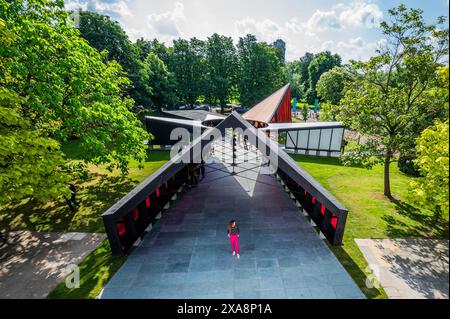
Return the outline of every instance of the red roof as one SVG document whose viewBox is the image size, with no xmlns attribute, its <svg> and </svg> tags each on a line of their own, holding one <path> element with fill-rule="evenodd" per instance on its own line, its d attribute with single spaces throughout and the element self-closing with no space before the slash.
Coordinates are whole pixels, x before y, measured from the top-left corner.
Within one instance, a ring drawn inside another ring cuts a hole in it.
<svg viewBox="0 0 450 319">
<path fill-rule="evenodd" d="M 263 100 L 253 107 L 243 115 L 244 119 L 254 121 L 266 123 L 270 123 L 274 115 L 281 103 L 285 95 L 289 89 L 289 84 L 287 84 Z"/>
</svg>

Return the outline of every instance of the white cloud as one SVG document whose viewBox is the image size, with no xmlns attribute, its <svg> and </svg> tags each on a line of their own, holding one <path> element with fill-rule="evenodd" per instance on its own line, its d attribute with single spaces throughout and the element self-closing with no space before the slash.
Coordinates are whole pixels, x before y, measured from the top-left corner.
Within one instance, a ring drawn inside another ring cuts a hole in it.
<svg viewBox="0 0 450 319">
<path fill-rule="evenodd" d="M 337 15 L 335 11 L 323 11 L 317 10 L 306 23 L 305 26 L 310 32 L 321 31 L 332 29 L 341 29 L 343 26 Z"/>
<path fill-rule="evenodd" d="M 151 14 L 147 16 L 147 21 L 150 31 L 148 35 L 151 38 L 157 37 L 162 39 L 164 41 L 169 41 L 182 36 L 182 33 L 179 26 L 180 21 L 185 19 L 184 9 L 184 5 L 180 2 L 176 2 L 173 10 L 157 14 Z"/>
<path fill-rule="evenodd" d="M 270 42 L 274 41 L 284 33 L 283 28 L 278 24 L 270 19 L 266 19 L 262 21 L 256 21 L 254 18 L 247 17 L 241 20 L 240 20 L 235 23 L 235 33 L 237 37 L 244 36 L 248 34 L 252 34 L 256 36 L 258 40 Z"/>
<path fill-rule="evenodd" d="M 87 6 L 88 6 L 87 2 L 79 1 L 80 0 L 76 1 L 72 0 L 70 1 L 66 1 L 65 4 L 65 8 L 70 11 L 78 9 L 87 10 Z"/>
<path fill-rule="evenodd" d="M 319 51 L 323 51 L 328 50 L 334 53 L 338 53 L 343 59 L 344 63 L 350 60 L 366 60 L 370 58 L 375 52 L 378 47 L 383 44 L 383 40 L 376 41 L 372 42 L 367 42 L 360 37 L 356 37 L 358 38 L 353 38 L 347 41 L 337 41 L 329 40 L 322 43 L 319 48 Z"/>
<path fill-rule="evenodd" d="M 354 2 L 347 6 L 345 5 L 339 5 L 335 7 L 338 12 L 340 11 L 339 18 L 341 22 L 349 26 L 358 27 L 367 27 L 369 28 L 378 27 L 380 22 L 383 17 L 383 14 L 377 5 L 370 3 L 358 2 Z"/>
<path fill-rule="evenodd" d="M 128 6 L 129 0 L 70 0 L 65 3 L 65 8 L 69 10 L 80 9 L 93 11 L 110 16 L 112 19 L 120 21 L 122 17 L 132 17 L 133 15 Z"/>
<path fill-rule="evenodd" d="M 278 39 L 283 39 L 286 43 L 286 60 L 291 61 L 298 58 L 310 49 L 307 48 L 314 46 L 317 46 L 319 41 L 318 37 L 307 32 L 303 26 L 299 22 L 297 18 L 292 18 L 281 24 L 270 19 L 266 19 L 258 21 L 253 18 L 248 17 L 235 22 L 235 28 L 232 36 L 235 40 L 248 34 L 252 34 L 255 35 L 258 41 L 264 41 L 268 43 L 272 43 Z"/>
<path fill-rule="evenodd" d="M 356 1 L 349 4 L 340 3 L 332 7 L 332 10 L 328 11 L 323 11 L 317 10 L 304 25 L 310 33 L 321 32 L 328 30 L 337 30 L 349 27 L 362 27 L 371 28 L 378 27 L 380 22 L 383 17 L 383 13 L 376 4 L 360 1 Z"/>
<path fill-rule="evenodd" d="M 95 8 L 95 11 L 108 13 L 122 17 L 127 16 L 133 16 L 133 15 L 129 9 L 127 2 L 128 1 L 118 1 L 108 2 L 98 1 L 94 1 L 92 2 Z"/>
</svg>

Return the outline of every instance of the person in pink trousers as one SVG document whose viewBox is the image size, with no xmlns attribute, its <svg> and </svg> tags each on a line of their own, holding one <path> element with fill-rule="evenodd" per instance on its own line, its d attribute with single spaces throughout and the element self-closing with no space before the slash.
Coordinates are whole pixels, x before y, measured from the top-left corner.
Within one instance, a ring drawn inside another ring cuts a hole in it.
<svg viewBox="0 0 450 319">
<path fill-rule="evenodd" d="M 239 228 L 236 224 L 236 220 L 231 220 L 228 224 L 227 231 L 229 239 L 230 237 L 230 242 L 233 256 L 236 255 L 238 259 L 239 257 L 240 259 L 239 240 Z"/>
</svg>

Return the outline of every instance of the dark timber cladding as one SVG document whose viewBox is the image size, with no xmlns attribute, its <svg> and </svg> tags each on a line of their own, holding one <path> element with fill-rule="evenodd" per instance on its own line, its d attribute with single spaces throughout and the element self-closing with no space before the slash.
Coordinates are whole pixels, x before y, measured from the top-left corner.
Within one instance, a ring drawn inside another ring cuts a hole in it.
<svg viewBox="0 0 450 319">
<path fill-rule="evenodd" d="M 144 234 L 145 230 L 182 186 L 187 179 L 187 163 L 178 161 L 183 157 L 189 154 L 192 161 L 199 163 L 202 155 L 192 150 L 199 148 L 208 150 L 214 135 L 213 129 L 207 129 L 185 149 L 163 166 L 105 212 L 102 216 L 113 254 L 121 254 L 126 252 L 136 240 Z M 348 210 L 343 206 L 325 189 L 295 162 L 291 157 L 278 147 L 277 143 L 273 141 L 262 131 L 257 130 L 237 113 L 233 112 L 216 127 L 224 136 L 225 130 L 229 128 L 242 128 L 248 135 L 248 141 L 255 144 L 264 156 L 271 154 L 277 154 L 278 165 L 277 173 L 304 209 L 311 217 L 332 245 L 341 245 Z"/>
<path fill-rule="evenodd" d="M 185 128 L 188 132 L 192 134 L 194 130 L 194 128 L 198 128 L 202 133 L 208 127 L 201 124 L 193 120 L 179 119 L 159 117 L 149 116 L 145 116 L 145 124 L 148 132 L 149 132 L 153 135 L 153 139 L 148 143 L 155 145 L 173 145 L 177 143 L 180 138 L 178 137 L 175 139 L 171 139 L 171 132 L 176 128 Z"/>
</svg>

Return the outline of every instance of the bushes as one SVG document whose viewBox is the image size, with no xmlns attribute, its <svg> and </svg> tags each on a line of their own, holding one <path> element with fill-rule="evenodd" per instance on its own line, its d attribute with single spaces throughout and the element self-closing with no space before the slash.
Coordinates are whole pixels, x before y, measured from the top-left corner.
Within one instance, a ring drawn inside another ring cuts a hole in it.
<svg viewBox="0 0 450 319">
<path fill-rule="evenodd" d="M 415 157 L 414 157 L 410 155 L 400 155 L 399 159 L 397 164 L 400 171 L 405 174 L 409 176 L 419 177 L 421 175 L 418 167 L 414 162 Z"/>
</svg>

